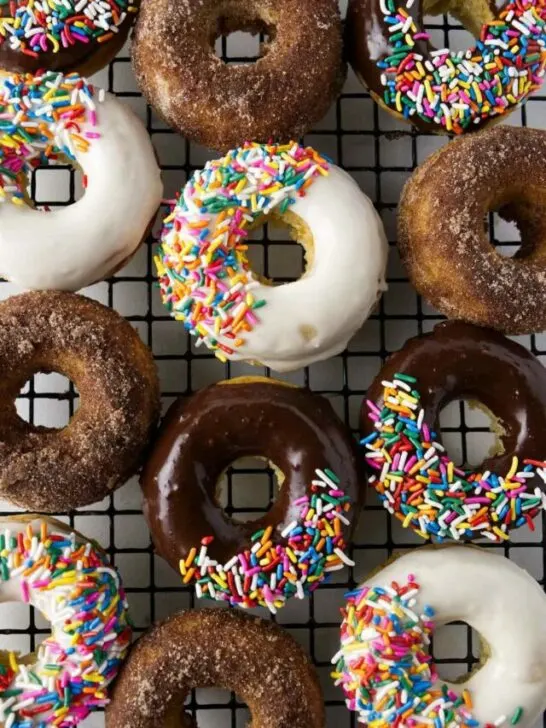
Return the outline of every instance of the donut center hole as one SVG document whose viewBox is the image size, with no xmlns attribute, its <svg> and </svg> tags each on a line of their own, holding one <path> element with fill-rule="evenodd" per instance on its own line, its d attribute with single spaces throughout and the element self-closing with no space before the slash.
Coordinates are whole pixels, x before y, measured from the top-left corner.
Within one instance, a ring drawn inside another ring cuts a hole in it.
<svg viewBox="0 0 546 728">
<path fill-rule="evenodd" d="M 282 471 L 274 464 L 264 458 L 252 457 L 245 457 L 237 460 L 229 466 L 218 482 L 216 498 L 219 504 L 231 520 L 240 523 L 252 522 L 260 519 L 267 513 L 275 500 L 284 479 Z"/>
<path fill-rule="evenodd" d="M 216 56 L 227 64 L 251 64 L 256 62 L 267 54 L 275 36 L 275 30 L 274 26 L 258 16 L 246 16 L 242 10 L 235 8 L 231 13 L 229 5 L 217 21 L 213 40 L 213 44 Z"/>
<path fill-rule="evenodd" d="M 80 394 L 72 381 L 60 373 L 53 373 L 37 372 L 22 388 L 16 402 L 17 410 L 19 417 L 29 424 L 54 430 L 59 430 L 65 428 L 80 406 Z"/>
<path fill-rule="evenodd" d="M 165 728 L 204 728 L 215 726 L 231 725 L 233 716 L 235 716 L 235 722 L 237 726 L 251 726 L 251 715 L 245 703 L 236 693 L 216 688 L 197 688 L 194 692 L 194 696 L 186 701 L 180 717 L 180 723 L 166 723 Z"/>
<path fill-rule="evenodd" d="M 307 223 L 300 217 L 290 210 L 282 214 L 275 212 L 265 216 L 255 224 L 250 236 L 248 254 L 253 271 L 264 285 L 278 286 L 295 281 L 303 277 L 312 264 L 314 256 L 314 244 L 313 235 Z"/>
<path fill-rule="evenodd" d="M 504 450 L 502 439 L 506 434 L 501 423 L 495 415 L 483 404 L 474 400 L 457 399 L 452 401 L 442 408 L 439 418 L 442 442 L 454 463 L 460 467 L 475 467 L 490 457 L 501 455 Z"/>
<path fill-rule="evenodd" d="M 524 257 L 526 252 L 522 245 L 522 234 L 518 222 L 514 220 L 506 220 L 497 212 L 490 212 L 485 217 L 484 224 L 486 235 L 498 254 L 504 257 Z"/>
<path fill-rule="evenodd" d="M 431 652 L 433 656 L 439 677 L 444 680 L 454 683 L 460 683 L 465 681 L 475 672 L 481 663 L 485 662 L 487 655 L 487 648 L 479 633 L 464 621 L 455 621 L 446 624 L 437 626 L 434 631 L 431 643 Z"/>
</svg>

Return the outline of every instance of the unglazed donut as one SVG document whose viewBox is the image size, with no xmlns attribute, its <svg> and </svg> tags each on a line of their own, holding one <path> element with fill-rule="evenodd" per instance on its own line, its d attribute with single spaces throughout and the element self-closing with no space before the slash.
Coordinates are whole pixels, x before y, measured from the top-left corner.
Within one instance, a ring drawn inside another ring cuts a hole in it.
<svg viewBox="0 0 546 728">
<path fill-rule="evenodd" d="M 51 624 L 51 633 L 39 646 L 35 654 L 20 658 L 14 653 L 4 654 L 0 667 L 0 719 L 5 727 L 67 728 L 77 725 L 93 711 L 107 704 L 107 688 L 117 673 L 131 643 L 131 630 L 126 599 L 119 575 L 101 548 L 58 521 L 29 515 L 12 517 L 0 521 L 0 602 L 21 601 L 38 609 Z"/>
<path fill-rule="evenodd" d="M 486 537 L 493 541 L 506 541 L 512 529 L 527 524 L 533 529 L 532 519 L 546 504 L 544 485 L 546 478 L 543 435 L 546 425 L 546 370 L 538 359 L 526 349 L 497 332 L 456 321 L 439 323 L 431 333 L 409 340 L 400 351 L 390 357 L 372 384 L 362 410 L 362 427 L 367 461 L 374 474 L 369 481 L 376 489 L 386 509 L 424 538 L 451 539 Z M 500 441 L 496 453 L 472 470 L 456 467 L 437 438 L 439 414 L 446 404 L 456 399 L 475 401 L 495 419 L 494 429 Z"/>
<path fill-rule="evenodd" d="M 542 0 L 517 0 L 502 2 L 499 10 L 494 0 L 350 0 L 346 27 L 349 58 L 356 73 L 368 87 L 372 95 L 381 106 L 396 117 L 410 121 L 425 131 L 461 133 L 477 129 L 512 112 L 541 85 L 546 67 L 546 3 Z M 436 50 L 430 43 L 428 33 L 422 30 L 423 14 L 435 14 L 451 11 L 478 37 L 476 47 L 464 53 L 455 53 L 447 49 Z"/>
<path fill-rule="evenodd" d="M 527 334 L 546 330 L 546 132 L 533 129 L 499 127 L 479 134 L 460 139 L 431 156 L 412 176 L 404 189 L 399 207 L 398 242 L 400 253 L 413 285 L 428 301 L 445 315 L 496 328 L 508 334 Z M 513 258 L 502 256 L 489 241 L 484 225 L 487 212 L 497 210 L 505 219 L 517 221 L 523 245 Z"/>
<path fill-rule="evenodd" d="M 51 291 L 22 294 L 3 301 L 0 306 L 0 497 L 24 509 L 45 512 L 63 512 L 98 501 L 124 483 L 138 468 L 159 412 L 159 387 L 152 355 L 130 324 L 114 311 L 96 302 L 75 294 Z M 35 426 L 21 419 L 17 413 L 15 400 L 26 381 L 36 372 L 53 372 L 62 373 L 73 381 L 81 396 L 81 405 L 65 428 L 58 430 Z"/>
<path fill-rule="evenodd" d="M 349 511 L 352 505 L 360 506 L 364 495 L 353 441 L 327 401 L 309 391 L 263 378 L 238 378 L 205 388 L 188 400 L 179 400 L 171 406 L 142 474 L 141 482 L 145 499 L 144 511 L 157 550 L 175 568 L 180 570 L 185 584 L 195 584 L 197 595 L 225 601 L 243 607 L 266 606 L 274 613 L 291 596 L 302 598 L 315 589 L 332 572 L 352 563 L 345 554 L 345 531 L 353 516 Z M 261 457 L 271 462 L 282 474 L 279 496 L 265 516 L 247 523 L 238 523 L 228 518 L 216 499 L 217 482 L 226 468 L 239 458 L 250 455 Z"/>
<path fill-rule="evenodd" d="M 95 73 L 105 66 L 115 57 L 126 41 L 138 8 L 138 3 L 131 0 L 113 0 L 107 3 L 84 0 L 64 2 L 57 0 L 36 3 L 31 0 L 17 0 L 3 3 L 0 9 L 0 67 L 11 72 L 35 72 L 44 69 L 78 73 L 89 76 Z"/>
<path fill-rule="evenodd" d="M 325 115 L 341 88 L 347 69 L 342 58 L 342 30 L 337 0 L 203 0 L 199 2 L 174 2 L 170 0 L 143 0 L 132 44 L 133 65 L 139 86 L 149 102 L 171 127 L 192 140 L 218 151 L 226 151 L 247 141 L 266 142 L 300 137 Z M 263 56 L 255 63 L 225 64 L 214 52 L 214 39 L 238 30 L 244 30 L 255 34 L 266 29 L 271 40 L 261 48 Z"/>
<path fill-rule="evenodd" d="M 282 146 L 247 144 L 193 174 L 164 224 L 157 264 L 163 300 L 175 318 L 183 321 L 187 330 L 215 352 L 219 358 L 264 364 L 278 371 L 293 370 L 340 353 L 371 312 L 384 289 L 388 247 L 382 222 L 370 201 L 347 173 L 324 159 L 317 152 L 293 142 Z M 263 223 L 267 218 L 284 220 L 306 251 L 307 269 L 299 281 L 274 287 L 252 271 L 245 247 L 249 228 Z"/>
<path fill-rule="evenodd" d="M 532 728 L 546 707 L 546 597 L 542 589 L 528 573 L 506 558 L 475 547 L 453 545 L 439 548 L 429 547 L 404 554 L 379 570 L 349 595 L 341 628 L 341 648 L 332 661 L 337 665 L 333 677 L 344 689 L 348 708 L 357 713 L 359 722 L 383 728 L 394 725 L 424 725 L 472 727 L 485 726 Z M 480 665 L 464 678 L 452 684 L 440 679 L 429 654 L 430 639 L 436 627 L 456 620 L 464 621 L 480 633 L 482 645 Z M 514 625 L 514 614 L 519 616 Z"/>
<path fill-rule="evenodd" d="M 159 726 L 179 726 L 195 728 L 196 724 L 188 714 L 184 714 L 184 701 L 193 688 L 215 687 L 234 691 L 249 707 L 253 726 L 266 728 L 325 728 L 325 717 L 322 695 L 316 671 L 301 647 L 290 635 L 275 624 L 234 610 L 207 610 L 181 612 L 153 627 L 136 643 L 115 684 L 111 702 L 106 712 L 106 728 L 155 728 Z"/>
<path fill-rule="evenodd" d="M 0 115 L 3 135 L 0 142 L 0 274 L 24 288 L 77 290 L 109 276 L 130 258 L 146 235 L 160 204 L 162 193 L 160 173 L 149 138 L 144 127 L 131 109 L 74 74 L 66 76 L 52 71 L 37 75 L 14 75 L 0 78 Z M 60 161 L 76 165 L 83 170 L 85 191 L 83 197 L 73 204 L 51 211 L 34 209 L 25 192 L 33 169 Z"/>
</svg>

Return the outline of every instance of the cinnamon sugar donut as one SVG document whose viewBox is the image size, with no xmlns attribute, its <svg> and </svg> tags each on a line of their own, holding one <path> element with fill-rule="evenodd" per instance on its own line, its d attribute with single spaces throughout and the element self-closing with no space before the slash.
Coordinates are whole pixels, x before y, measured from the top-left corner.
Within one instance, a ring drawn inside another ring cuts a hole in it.
<svg viewBox="0 0 546 728">
<path fill-rule="evenodd" d="M 511 335 L 535 333 L 546 329 L 546 132 L 534 129 L 499 127 L 457 140 L 428 158 L 409 180 L 403 192 L 399 208 L 398 243 L 401 256 L 413 285 L 427 301 L 445 315 L 497 329 Z M 490 242 L 484 223 L 489 211 L 498 211 L 504 219 L 517 222 L 521 235 L 521 247 L 513 258 L 502 256 Z"/>
<path fill-rule="evenodd" d="M 213 149 L 222 151 L 239 146 L 247 140 L 266 142 L 276 138 L 283 142 L 302 135 L 325 114 L 341 88 L 346 70 L 342 57 L 342 32 L 337 0 L 202 0 L 198 2 L 180 2 L 176 0 L 143 0 L 137 23 L 132 48 L 134 70 L 140 87 L 149 102 L 170 126 L 191 139 Z M 256 63 L 226 64 L 214 53 L 215 38 L 238 30 L 255 33 L 266 31 L 270 39 L 262 48 L 262 56 Z"/>
<path fill-rule="evenodd" d="M 247 704 L 252 716 L 251 725 L 257 728 L 322 728 L 326 725 L 323 700 L 316 671 L 302 649 L 289 634 L 273 623 L 233 610 L 208 610 L 182 612 L 153 627 L 136 643 L 115 684 L 111 702 L 106 711 L 106 728 L 155 728 L 159 726 L 179 726 L 195 728 L 196 723 L 184 710 L 184 701 L 193 688 L 220 688 L 234 691 Z"/>
<path fill-rule="evenodd" d="M 114 311 L 94 301 L 75 294 L 51 291 L 26 293 L 0 302 L 0 497 L 22 508 L 44 512 L 67 511 L 100 500 L 135 472 L 156 421 L 159 409 L 159 388 L 155 366 L 151 354 L 131 325 Z M 72 380 L 80 393 L 81 405 L 67 426 L 60 430 L 32 425 L 18 417 L 15 400 L 25 383 L 37 372 L 59 372 Z"/>
</svg>

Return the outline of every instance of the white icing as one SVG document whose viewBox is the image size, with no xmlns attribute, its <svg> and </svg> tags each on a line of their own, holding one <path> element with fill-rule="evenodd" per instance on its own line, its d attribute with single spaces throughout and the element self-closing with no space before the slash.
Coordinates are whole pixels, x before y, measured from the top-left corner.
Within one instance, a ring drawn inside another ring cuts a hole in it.
<svg viewBox="0 0 546 728">
<path fill-rule="evenodd" d="M 492 723 L 505 715 L 508 726 L 517 708 L 523 707 L 523 717 L 517 728 L 530 728 L 546 709 L 546 596 L 537 582 L 525 571 L 509 560 L 485 550 L 460 546 L 438 549 L 422 549 L 406 554 L 384 568 L 364 584 L 371 586 L 389 586 L 392 582 L 405 583 L 412 573 L 420 587 L 416 597 L 415 613 L 420 613 L 427 604 L 435 610 L 435 624 L 443 624 L 456 620 L 465 621 L 479 632 L 489 646 L 490 653 L 484 665 L 466 681 L 449 687 L 460 694 L 465 688 L 471 693 L 474 717 L 483 724 Z"/>
<path fill-rule="evenodd" d="M 369 56 L 372 61 L 377 61 L 385 57 L 393 54 L 393 47 L 387 42 L 386 34 L 381 25 L 376 14 L 373 14 L 372 21 L 372 25 L 367 35 L 367 44 Z"/>
<path fill-rule="evenodd" d="M 96 93 L 98 126 L 82 125 L 84 130 L 100 133 L 100 138 L 92 139 L 88 151 L 75 153 L 77 162 L 87 177 L 88 185 L 82 198 L 71 205 L 48 212 L 8 203 L 0 205 L 0 273 L 11 281 L 26 289 L 55 289 L 76 291 L 107 276 L 136 250 L 160 204 L 163 188 L 154 152 L 145 128 L 130 108 L 108 95 L 100 102 Z"/>
<path fill-rule="evenodd" d="M 313 236 L 313 259 L 304 276 L 297 281 L 280 286 L 258 285 L 252 292 L 256 300 L 264 299 L 267 304 L 256 312 L 261 321 L 249 332 L 244 334 L 245 341 L 229 358 L 233 360 L 257 361 L 278 371 L 291 371 L 340 353 L 371 313 L 382 292 L 386 290 L 385 274 L 388 252 L 388 245 L 382 222 L 372 203 L 348 174 L 332 164 L 328 176 L 316 179 L 303 197 L 298 197 L 290 209 L 306 223 Z M 229 339 L 220 340 L 229 347 Z"/>
</svg>

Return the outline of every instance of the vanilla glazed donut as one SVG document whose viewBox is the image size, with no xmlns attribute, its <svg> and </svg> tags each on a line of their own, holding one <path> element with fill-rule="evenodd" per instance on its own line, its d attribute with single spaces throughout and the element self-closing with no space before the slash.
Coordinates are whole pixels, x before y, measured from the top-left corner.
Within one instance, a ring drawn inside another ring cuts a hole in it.
<svg viewBox="0 0 546 728">
<path fill-rule="evenodd" d="M 44 72 L 37 75 L 11 75 L 0 80 L 0 265 L 0 274 L 23 288 L 77 290 L 108 277 L 131 257 L 145 237 L 160 204 L 162 193 L 160 174 L 146 130 L 131 109 L 75 74 L 65 76 L 55 72 Z M 38 167 L 59 162 L 73 164 L 82 169 L 85 190 L 82 198 L 70 205 L 50 211 L 34 209 L 26 194 L 32 171 Z"/>
<path fill-rule="evenodd" d="M 290 371 L 339 354 L 371 313 L 386 285 L 385 276 L 388 247 L 383 225 L 372 204 L 349 175 L 320 156 L 316 151 L 293 142 L 280 146 L 248 143 L 193 174 L 164 223 L 157 263 L 162 298 L 174 317 L 222 360 L 256 362 L 280 371 Z M 245 250 L 249 228 L 264 222 L 268 217 L 286 221 L 294 238 L 306 249 L 306 272 L 298 281 L 274 287 L 253 272 Z"/>
<path fill-rule="evenodd" d="M 251 714 L 251 725 L 257 728 L 325 728 L 325 710 L 317 672 L 302 648 L 289 634 L 274 623 L 233 610 L 205 610 L 178 613 L 155 625 L 136 642 L 113 688 L 112 699 L 106 711 L 106 728 L 156 728 L 160 726 L 197 728 L 193 717 L 184 711 L 185 701 L 193 688 L 214 688 L 232 690 L 246 703 Z"/>
<path fill-rule="evenodd" d="M 171 0 L 143 0 L 132 43 L 132 59 L 137 82 L 147 100 L 171 127 L 188 138 L 212 149 L 224 152 L 250 140 L 258 142 L 286 141 L 303 135 L 326 114 L 342 87 L 346 74 L 346 65 L 343 59 L 342 27 L 337 0 L 205 0 L 186 2 Z M 226 63 L 215 55 L 214 46 L 216 38 L 236 31 L 245 31 L 255 34 L 266 31 L 270 38 L 261 48 L 261 57 L 254 63 Z"/>
<path fill-rule="evenodd" d="M 348 596 L 343 613 L 340 650 L 332 661 L 336 666 L 333 678 L 344 689 L 348 708 L 357 713 L 358 722 L 380 728 L 397 725 L 477 728 L 484 726 L 532 728 L 546 708 L 546 597 L 541 587 L 528 573 L 506 558 L 475 547 L 454 545 L 449 547 L 427 547 L 400 556 L 376 572 Z M 436 627 L 457 620 L 465 621 L 480 634 L 482 646 L 479 666 L 455 685 L 440 679 L 429 653 L 429 643 Z"/>
<path fill-rule="evenodd" d="M 37 608 L 51 625 L 51 633 L 38 647 L 34 654 L 20 658 L 13 652 L 5 653 L 0 663 L 0 721 L 5 728 L 69 728 L 78 724 L 97 708 L 105 706 L 108 701 L 107 689 L 117 673 L 131 643 L 131 629 L 126 598 L 118 573 L 100 547 L 61 522 L 32 515 L 3 518 L 0 523 L 0 603 L 19 601 Z"/>
<path fill-rule="evenodd" d="M 515 110 L 542 84 L 546 67 L 546 0 L 515 0 L 507 2 L 487 0 L 350 0 L 346 25 L 349 59 L 356 73 L 368 87 L 374 99 L 394 117 L 409 121 L 425 131 L 461 134 L 499 120 Z M 430 42 L 428 33 L 422 29 L 423 15 L 451 12 L 477 37 L 476 47 L 465 52 L 456 53 L 447 48 L 435 49 Z"/>
<path fill-rule="evenodd" d="M 398 214 L 398 248 L 410 280 L 421 295 L 444 315 L 497 329 L 508 335 L 530 334 L 546 330 L 546 131 L 503 126 L 457 140 L 430 156 L 414 173 L 403 189 Z M 521 234 L 522 246 L 513 257 L 502 256 L 490 242 L 484 221 L 491 211 L 498 211 L 502 218 L 517 222 Z"/>
</svg>

